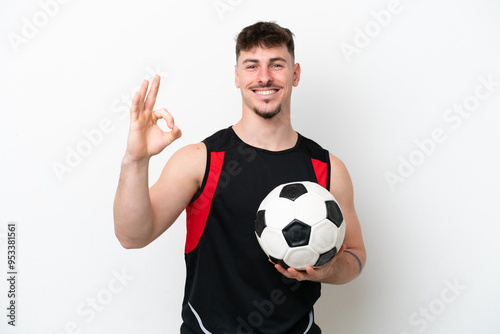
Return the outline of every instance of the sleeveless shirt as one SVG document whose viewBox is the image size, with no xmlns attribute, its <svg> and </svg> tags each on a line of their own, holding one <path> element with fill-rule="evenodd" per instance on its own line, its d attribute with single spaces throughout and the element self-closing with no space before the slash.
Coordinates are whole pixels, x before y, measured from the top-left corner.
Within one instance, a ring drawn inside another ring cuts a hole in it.
<svg viewBox="0 0 500 334">
<path fill-rule="evenodd" d="M 185 290 L 182 308 L 183 323 L 181 327 L 181 334 L 205 333 L 224 334 L 244 333 L 295 334 L 319 334 L 322 330 L 314 323 L 313 306 L 320 295 L 321 283 L 288 279 L 277 271 L 258 244 L 255 233 L 255 217 L 260 203 L 269 192 L 280 184 L 296 181 L 315 181 L 329 190 L 330 184 L 330 162 L 328 152 L 313 141 L 299 134 L 295 147 L 281 151 L 270 151 L 246 145 L 230 127 L 217 132 L 203 141 L 207 150 L 206 170 L 201 187 L 186 209 L 187 231 L 185 250 L 186 274 Z"/>
</svg>

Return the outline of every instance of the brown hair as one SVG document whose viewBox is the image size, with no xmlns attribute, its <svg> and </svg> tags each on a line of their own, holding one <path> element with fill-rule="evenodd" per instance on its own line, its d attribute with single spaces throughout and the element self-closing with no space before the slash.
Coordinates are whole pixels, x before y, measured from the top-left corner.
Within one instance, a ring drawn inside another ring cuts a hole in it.
<svg viewBox="0 0 500 334">
<path fill-rule="evenodd" d="M 262 22 L 262 21 L 246 27 L 239 33 L 236 39 L 236 60 L 238 60 L 241 51 L 248 51 L 255 47 L 261 47 L 268 48 L 282 45 L 286 45 L 287 48 L 292 57 L 292 61 L 294 58 L 294 46 L 293 33 L 288 29 L 280 26 L 274 22 Z"/>
</svg>

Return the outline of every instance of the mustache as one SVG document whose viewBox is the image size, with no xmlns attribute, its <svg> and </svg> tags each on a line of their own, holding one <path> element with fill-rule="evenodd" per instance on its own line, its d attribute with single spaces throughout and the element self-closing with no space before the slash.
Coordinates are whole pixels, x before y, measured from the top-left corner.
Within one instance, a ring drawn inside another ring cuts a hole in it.
<svg viewBox="0 0 500 334">
<path fill-rule="evenodd" d="M 248 87 L 253 90 L 254 89 L 270 88 L 275 89 L 281 89 L 282 87 L 274 85 L 275 84 L 269 83 L 270 84 L 262 85 Z"/>
</svg>

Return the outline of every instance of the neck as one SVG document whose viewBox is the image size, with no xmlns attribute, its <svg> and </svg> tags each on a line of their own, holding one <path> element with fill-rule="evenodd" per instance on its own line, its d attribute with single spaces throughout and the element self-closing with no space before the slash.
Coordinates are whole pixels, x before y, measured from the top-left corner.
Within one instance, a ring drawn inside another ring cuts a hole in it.
<svg viewBox="0 0 500 334">
<path fill-rule="evenodd" d="M 252 110 L 245 110 L 244 107 L 242 118 L 233 127 L 233 129 L 240 139 L 249 145 L 271 151 L 282 151 L 294 147 L 297 141 L 298 136 L 292 127 L 290 119 L 290 114 L 289 110 L 283 110 L 277 115 L 270 119 L 265 119 L 259 116 Z"/>
</svg>

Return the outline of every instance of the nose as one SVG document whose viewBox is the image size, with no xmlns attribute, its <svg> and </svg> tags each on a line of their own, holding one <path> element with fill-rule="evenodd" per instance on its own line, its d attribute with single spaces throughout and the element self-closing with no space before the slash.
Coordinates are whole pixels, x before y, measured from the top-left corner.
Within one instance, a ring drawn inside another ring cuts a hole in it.
<svg viewBox="0 0 500 334">
<path fill-rule="evenodd" d="M 259 74 L 258 79 L 260 84 L 265 85 L 266 85 L 272 82 L 273 80 L 272 74 L 271 74 L 270 70 L 266 67 L 262 67 L 259 72 Z"/>
</svg>

